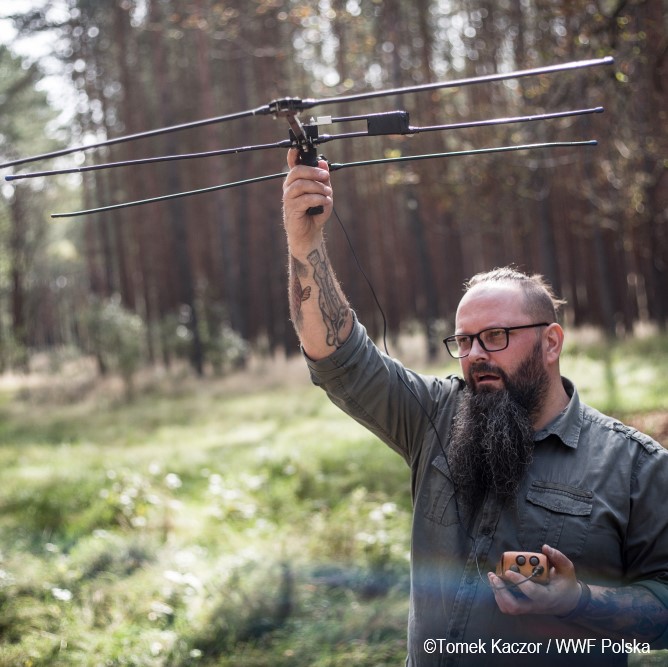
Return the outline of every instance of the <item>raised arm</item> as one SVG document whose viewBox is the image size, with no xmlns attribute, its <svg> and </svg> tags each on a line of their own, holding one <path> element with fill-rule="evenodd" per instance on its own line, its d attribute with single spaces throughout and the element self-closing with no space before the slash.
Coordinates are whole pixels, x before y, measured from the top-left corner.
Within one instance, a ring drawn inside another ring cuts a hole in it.
<svg viewBox="0 0 668 667">
<path fill-rule="evenodd" d="M 324 226 L 332 212 L 333 195 L 327 163 L 321 160 L 318 168 L 297 164 L 297 150 L 289 150 L 288 163 L 290 170 L 283 187 L 283 215 L 289 250 L 289 292 L 291 317 L 305 353 L 314 360 L 326 358 L 347 339 L 352 329 L 352 313 L 327 257 L 324 235 Z M 324 213 L 313 216 L 307 214 L 307 209 L 323 205 Z"/>
</svg>

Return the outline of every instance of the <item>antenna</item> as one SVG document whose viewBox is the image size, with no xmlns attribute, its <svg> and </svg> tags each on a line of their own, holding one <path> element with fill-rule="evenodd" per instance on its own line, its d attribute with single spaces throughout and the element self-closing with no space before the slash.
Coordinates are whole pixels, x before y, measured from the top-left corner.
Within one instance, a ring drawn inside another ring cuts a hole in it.
<svg viewBox="0 0 668 667">
<path fill-rule="evenodd" d="M 0 164 L 0 168 L 4 168 L 62 156 L 92 149 L 195 128 L 260 115 L 272 115 L 276 117 L 290 114 L 294 116 L 300 112 L 317 106 L 348 102 L 449 88 L 494 82 L 560 72 L 603 65 L 610 65 L 614 63 L 614 58 L 608 56 L 602 58 L 578 61 L 509 72 L 478 76 L 458 80 L 433 83 L 320 99 L 281 98 L 256 108 L 231 114 L 170 126 L 110 139 L 103 141 L 69 148 L 15 160 Z"/>
<path fill-rule="evenodd" d="M 370 99 L 495 82 L 532 76 L 544 75 L 615 63 L 614 59 L 609 56 L 600 58 L 441 82 L 320 99 L 288 97 L 276 99 L 260 107 L 236 113 L 165 127 L 15 160 L 0 164 L 0 168 L 15 166 L 112 145 L 239 119 L 259 115 L 270 115 L 286 119 L 289 127 L 289 139 L 267 144 L 252 145 L 201 152 L 152 157 L 62 169 L 49 170 L 7 175 L 7 181 L 71 173 L 77 173 L 144 164 L 204 158 L 275 148 L 296 148 L 299 152 L 299 161 L 310 166 L 318 166 L 317 146 L 330 141 L 382 135 L 413 135 L 425 132 L 447 131 L 524 122 L 534 122 L 604 112 L 602 107 L 586 108 L 529 115 L 478 120 L 422 127 L 410 125 L 408 112 L 403 110 L 343 117 L 321 117 L 308 123 L 301 123 L 299 113 L 315 106 L 354 102 Z M 344 164 L 328 163 L 332 171 L 345 168 L 419 160 L 466 156 L 543 148 L 594 146 L 597 141 L 587 140 L 491 147 L 461 151 L 369 160 Z M 119 209 L 195 195 L 283 177 L 285 172 L 179 193 L 174 193 L 146 199 L 71 212 L 53 214 L 53 217 L 70 217 Z M 319 124 L 361 121 L 366 121 L 366 130 L 336 134 L 319 134 Z M 313 216 L 322 212 L 322 207 L 315 207 L 306 211 Z"/>
</svg>

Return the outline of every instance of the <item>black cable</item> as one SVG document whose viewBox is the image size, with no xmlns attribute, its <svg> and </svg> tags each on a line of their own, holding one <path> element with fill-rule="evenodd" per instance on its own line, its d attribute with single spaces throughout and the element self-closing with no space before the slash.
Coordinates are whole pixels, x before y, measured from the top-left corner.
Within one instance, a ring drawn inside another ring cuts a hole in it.
<svg viewBox="0 0 668 667">
<path fill-rule="evenodd" d="M 374 288 L 368 276 L 364 270 L 358 257 L 347 231 L 334 207 L 333 212 L 336 218 L 350 248 L 354 260 L 359 270 L 367 284 L 381 316 L 383 324 L 383 345 L 385 354 L 389 357 L 390 355 L 387 343 L 387 319 L 381 304 Z M 396 372 L 397 377 L 401 384 L 406 388 L 416 401 L 423 413 L 427 418 L 437 439 L 438 444 L 445 461 L 448 471 L 450 471 L 450 467 L 443 443 L 437 428 L 431 416 L 420 400 L 415 392 L 401 376 L 397 370 Z M 465 533 L 475 546 L 476 540 L 465 527 L 461 517 L 457 494 L 456 486 L 453 496 L 458 523 Z"/>
<path fill-rule="evenodd" d="M 383 325 L 383 346 L 385 354 L 390 357 L 387 341 L 387 319 L 385 313 L 371 281 L 364 269 L 360 261 L 347 231 L 337 211 L 333 207 L 333 213 L 345 237 L 356 265 L 369 288 L 372 296 L 381 316 Z M 455 482 L 451 479 L 454 489 L 453 497 L 458 524 L 466 536 L 471 540 L 474 551 L 474 558 L 479 578 L 487 587 L 492 588 L 489 582 L 482 575 L 477 555 L 477 540 L 462 521 L 457 495 L 458 491 Z M 423 413 L 427 418 L 435 435 L 448 470 L 450 473 L 450 467 L 443 443 L 437 428 L 431 416 L 415 392 L 396 369 L 396 375 L 401 384 L 406 388 L 416 401 Z M 541 566 L 536 566 L 530 575 L 521 581 L 516 583 L 504 581 L 506 589 L 517 588 L 528 581 L 542 574 L 544 570 Z"/>
</svg>

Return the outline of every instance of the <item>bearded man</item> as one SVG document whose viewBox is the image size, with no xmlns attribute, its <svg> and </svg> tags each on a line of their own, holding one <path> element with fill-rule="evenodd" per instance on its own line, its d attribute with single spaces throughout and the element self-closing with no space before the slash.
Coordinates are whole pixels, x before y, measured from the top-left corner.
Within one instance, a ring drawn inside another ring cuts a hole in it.
<svg viewBox="0 0 668 667">
<path fill-rule="evenodd" d="M 407 666 L 416 667 L 455 665 L 626 665 L 629 653 L 668 647 L 668 513 L 664 505 L 668 479 L 668 453 L 657 442 L 582 403 L 573 384 L 560 375 L 559 360 L 565 335 L 557 320 L 558 301 L 543 279 L 506 268 L 475 276 L 467 285 L 456 314 L 456 333 L 444 340 L 450 354 L 460 360 L 462 377 L 436 378 L 415 373 L 377 349 L 350 308 L 333 273 L 326 254 L 323 229 L 333 207 L 333 193 L 326 162 L 315 168 L 297 164 L 295 150 L 287 156 L 291 168 L 284 185 L 284 221 L 290 254 L 291 313 L 314 383 L 324 388 L 331 400 L 402 456 L 410 467 L 414 510 L 411 540 L 411 581 Z M 506 551 L 539 552 L 548 560 L 549 577 L 546 583 L 511 569 L 495 574 L 495 565 Z M 323 213 L 309 215 L 319 205 Z"/>
</svg>

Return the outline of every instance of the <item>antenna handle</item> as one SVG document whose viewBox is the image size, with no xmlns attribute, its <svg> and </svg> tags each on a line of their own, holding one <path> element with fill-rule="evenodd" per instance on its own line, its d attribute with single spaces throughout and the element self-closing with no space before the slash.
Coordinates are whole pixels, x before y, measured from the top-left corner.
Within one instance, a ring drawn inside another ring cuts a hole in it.
<svg viewBox="0 0 668 667">
<path fill-rule="evenodd" d="M 309 143 L 305 146 L 298 146 L 299 153 L 299 157 L 298 159 L 299 163 L 309 166 L 316 167 L 318 166 L 318 158 L 316 149 L 314 145 Z M 312 216 L 318 215 L 324 213 L 324 207 L 321 205 L 314 207 L 307 208 L 306 214 Z"/>
</svg>

